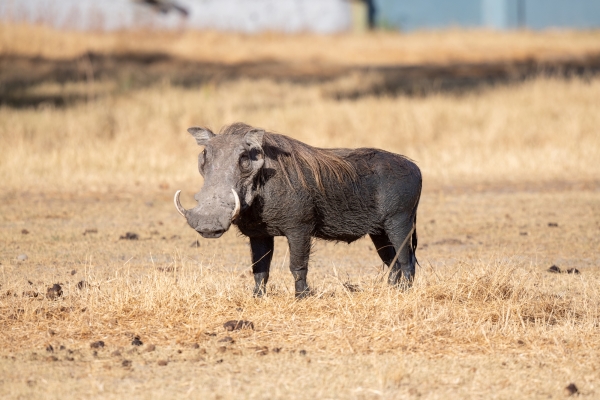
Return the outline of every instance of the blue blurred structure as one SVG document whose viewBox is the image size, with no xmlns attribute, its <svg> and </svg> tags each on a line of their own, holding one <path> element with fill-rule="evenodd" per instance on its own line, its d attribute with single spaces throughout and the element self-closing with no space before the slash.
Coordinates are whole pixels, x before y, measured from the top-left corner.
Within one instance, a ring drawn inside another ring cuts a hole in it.
<svg viewBox="0 0 600 400">
<path fill-rule="evenodd" d="M 434 29 L 450 27 L 483 27 L 497 29 L 527 28 L 532 29 L 563 28 L 582 29 L 600 27 L 600 0 L 0 0 L 0 20 L 41 22 L 61 28 L 88 30 L 110 30 L 134 28 L 181 29 L 210 29 L 254 33 L 262 31 L 331 33 L 351 30 L 354 24 L 351 3 L 362 3 L 367 26 L 408 31 L 419 29 Z"/>
<path fill-rule="evenodd" d="M 454 26 L 467 27 L 484 27 L 498 29 L 528 28 L 533 29 L 562 28 L 572 28 L 583 29 L 600 27 L 600 0 L 446 0 L 375 0 L 377 11 L 377 24 L 381 27 L 409 31 L 418 29 L 441 28 Z"/>
</svg>

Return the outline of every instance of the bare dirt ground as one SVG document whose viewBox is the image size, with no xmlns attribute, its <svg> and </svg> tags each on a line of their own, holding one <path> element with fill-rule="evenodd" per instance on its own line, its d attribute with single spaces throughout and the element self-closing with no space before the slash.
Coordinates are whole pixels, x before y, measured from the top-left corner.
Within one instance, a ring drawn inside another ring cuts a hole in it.
<svg viewBox="0 0 600 400">
<path fill-rule="evenodd" d="M 266 299 L 252 299 L 247 240 L 231 232 L 218 241 L 199 238 L 177 214 L 171 202 L 171 190 L 106 194 L 4 193 L 1 203 L 0 256 L 2 272 L 0 394 L 13 397 L 76 398 L 95 396 L 149 398 L 178 397 L 227 398 L 304 398 L 491 397 L 563 398 L 567 384 L 575 383 L 582 397 L 595 398 L 599 395 L 598 273 L 600 240 L 600 181 L 570 184 L 502 185 L 471 187 L 425 187 L 419 214 L 419 267 L 416 293 L 438 279 L 451 292 L 461 280 L 474 287 L 486 274 L 470 279 L 469 274 L 481 268 L 494 270 L 491 277 L 511 273 L 520 279 L 535 280 L 536 296 L 549 293 L 558 300 L 584 298 L 593 309 L 562 326 L 567 315 L 558 316 L 555 329 L 542 327 L 541 321 L 516 319 L 504 313 L 499 321 L 480 313 L 479 327 L 461 340 L 449 314 L 444 333 L 431 326 L 423 332 L 406 325 L 439 325 L 439 314 L 452 312 L 453 306 L 441 301 L 436 312 L 424 309 L 425 304 L 412 304 L 422 315 L 399 318 L 386 302 L 423 302 L 410 294 L 389 294 L 385 287 L 375 287 L 383 269 L 370 242 L 363 239 L 351 245 L 316 242 L 309 278 L 318 295 L 304 302 L 294 302 L 290 275 L 287 271 L 285 238 L 277 241 L 273 265 L 274 273 Z M 250 320 L 255 328 L 229 332 L 222 326 L 227 320 Z M 564 270 L 575 267 L 581 274 L 555 274 L 545 271 L 553 264 Z M 46 290 L 57 282 L 62 288 L 62 295 L 55 298 Z M 458 295 L 456 299 L 467 314 L 477 310 Z M 383 318 L 360 317 L 364 305 Z M 490 304 L 494 312 L 510 304 L 510 299 Z M 510 330 L 503 333 L 489 327 L 506 323 Z M 128 232 L 138 234 L 138 240 L 119 239 Z M 580 305 L 572 305 L 571 312 L 584 312 Z M 105 346 L 92 349 L 91 344 L 102 340 Z M 464 316 L 456 316 L 456 324 L 466 323 Z M 136 335 L 144 345 L 131 345 Z"/>
</svg>

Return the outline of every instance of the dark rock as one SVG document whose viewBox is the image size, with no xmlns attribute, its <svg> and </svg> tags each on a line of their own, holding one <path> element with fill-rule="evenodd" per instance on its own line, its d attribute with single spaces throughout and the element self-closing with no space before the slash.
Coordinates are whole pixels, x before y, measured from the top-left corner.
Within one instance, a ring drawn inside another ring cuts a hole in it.
<svg viewBox="0 0 600 400">
<path fill-rule="evenodd" d="M 46 351 L 51 353 L 54 352 L 54 349 L 52 345 L 50 344 L 46 347 Z"/>
<path fill-rule="evenodd" d="M 228 336 L 227 336 L 219 340 L 218 341 L 218 342 L 223 343 L 234 343 L 234 339 Z"/>
<path fill-rule="evenodd" d="M 139 236 L 137 233 L 131 232 L 126 232 L 126 234 L 119 237 L 120 240 L 139 240 Z"/>
<path fill-rule="evenodd" d="M 571 268 L 566 271 L 567 274 L 580 274 L 580 271 L 577 269 L 575 268 Z"/>
<path fill-rule="evenodd" d="M 200 347 L 198 343 L 194 343 L 192 346 L 193 349 L 198 349 Z"/>
<path fill-rule="evenodd" d="M 55 284 L 51 287 L 47 288 L 47 292 L 46 297 L 51 300 L 54 300 L 62 296 L 63 293 L 62 288 L 60 284 Z"/>
<path fill-rule="evenodd" d="M 88 283 L 86 281 L 82 280 L 78 282 L 76 286 L 77 286 L 77 289 L 81 290 L 86 287 L 88 287 Z"/>
<path fill-rule="evenodd" d="M 357 292 L 361 291 L 360 287 L 358 285 L 347 282 L 345 283 L 343 283 L 343 285 L 348 291 L 353 292 Z"/>
<path fill-rule="evenodd" d="M 102 348 L 106 345 L 105 344 L 102 340 L 91 343 L 90 346 L 91 348 L 96 349 Z"/>
<path fill-rule="evenodd" d="M 558 266 L 554 265 L 552 265 L 547 271 L 547 272 L 554 273 L 560 273 L 562 272 L 560 268 Z"/>
<path fill-rule="evenodd" d="M 160 366 L 164 366 L 168 365 L 168 361 L 164 360 L 160 360 L 156 363 Z"/>
<path fill-rule="evenodd" d="M 143 342 L 141 341 L 139 336 L 135 336 L 131 344 L 134 346 L 142 346 L 143 344 Z"/>
<path fill-rule="evenodd" d="M 558 223 L 553 222 L 549 222 L 548 225 L 548 227 L 558 227 Z"/>
<path fill-rule="evenodd" d="M 21 232 L 21 234 L 25 235 L 29 234 L 29 231 L 26 229 L 22 229 Z"/>
<path fill-rule="evenodd" d="M 253 323 L 249 321 L 239 320 L 231 320 L 224 323 L 223 327 L 224 327 L 226 331 L 232 331 L 242 329 L 254 329 L 254 325 Z"/>
<path fill-rule="evenodd" d="M 300 355 L 305 356 L 307 354 L 306 350 L 300 350 L 299 353 Z"/>
<path fill-rule="evenodd" d="M 74 268 L 70 273 L 71 275 L 75 275 L 77 272 Z"/>
<path fill-rule="evenodd" d="M 570 383 L 569 385 L 565 387 L 565 393 L 567 396 L 571 396 L 577 394 L 579 391 L 577 387 L 574 383 Z"/>
</svg>

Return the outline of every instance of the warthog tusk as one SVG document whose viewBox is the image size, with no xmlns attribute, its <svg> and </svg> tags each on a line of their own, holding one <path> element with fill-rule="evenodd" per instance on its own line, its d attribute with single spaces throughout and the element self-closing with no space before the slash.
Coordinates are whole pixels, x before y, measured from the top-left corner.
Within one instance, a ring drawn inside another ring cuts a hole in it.
<svg viewBox="0 0 600 400">
<path fill-rule="evenodd" d="M 241 209 L 239 197 L 236 191 L 232 188 L 231 190 L 234 196 L 235 202 L 235 207 L 232 214 L 231 221 L 235 220 L 239 215 Z"/>
<path fill-rule="evenodd" d="M 179 198 L 181 190 L 178 190 L 175 194 L 174 199 L 174 203 L 178 211 L 181 215 L 185 217 L 186 210 L 182 207 L 181 203 Z"/>
</svg>

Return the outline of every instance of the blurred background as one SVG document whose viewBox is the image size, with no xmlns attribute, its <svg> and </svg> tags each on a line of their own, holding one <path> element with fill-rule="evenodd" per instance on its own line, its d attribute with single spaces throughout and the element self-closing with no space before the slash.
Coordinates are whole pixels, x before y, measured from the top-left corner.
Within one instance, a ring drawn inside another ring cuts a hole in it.
<svg viewBox="0 0 600 400">
<path fill-rule="evenodd" d="M 0 177 L 3 190 L 110 190 L 115 187 L 140 188 L 198 187 L 195 144 L 185 132 L 190 125 L 204 125 L 216 129 L 240 120 L 323 147 L 378 147 L 407 155 L 422 167 L 428 185 L 534 182 L 595 181 L 600 174 L 600 118 L 596 109 L 600 101 L 600 2 L 593 0 L 502 0 L 412 1 L 374 0 L 3 0 L 0 4 Z"/>
</svg>

